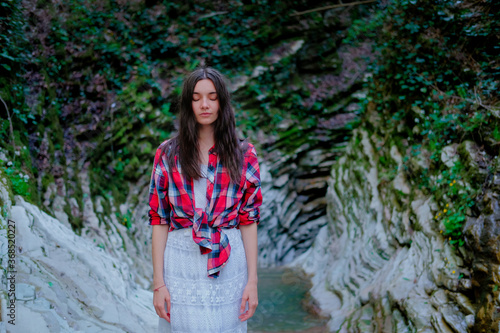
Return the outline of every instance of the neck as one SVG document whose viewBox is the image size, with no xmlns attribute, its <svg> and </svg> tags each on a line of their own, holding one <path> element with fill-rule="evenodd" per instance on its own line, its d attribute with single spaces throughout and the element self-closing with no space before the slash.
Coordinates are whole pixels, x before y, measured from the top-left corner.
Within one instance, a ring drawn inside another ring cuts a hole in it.
<svg viewBox="0 0 500 333">
<path fill-rule="evenodd" d="M 198 140 L 200 147 L 205 146 L 203 147 L 208 147 L 207 149 L 211 148 L 214 144 L 215 143 L 214 136 L 214 131 L 213 126 L 202 126 L 199 128 L 198 135 Z"/>
</svg>

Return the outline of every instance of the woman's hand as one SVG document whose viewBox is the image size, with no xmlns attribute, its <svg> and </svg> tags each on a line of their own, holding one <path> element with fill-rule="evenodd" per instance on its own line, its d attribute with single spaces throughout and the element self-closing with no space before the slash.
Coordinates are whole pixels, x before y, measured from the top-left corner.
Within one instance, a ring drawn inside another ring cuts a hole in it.
<svg viewBox="0 0 500 333">
<path fill-rule="evenodd" d="M 252 317 L 254 314 L 258 305 L 258 299 L 257 282 L 248 282 L 244 290 L 240 310 L 241 315 L 239 317 L 240 321 L 245 321 Z M 248 309 L 245 313 L 245 306 L 248 301 Z"/>
<path fill-rule="evenodd" d="M 166 286 L 164 286 L 154 292 L 153 302 L 156 312 L 159 317 L 163 318 L 169 322 L 170 324 L 170 311 L 171 307 L 170 296 L 169 292 Z M 167 311 L 165 311 L 165 301 L 167 304 Z"/>
</svg>

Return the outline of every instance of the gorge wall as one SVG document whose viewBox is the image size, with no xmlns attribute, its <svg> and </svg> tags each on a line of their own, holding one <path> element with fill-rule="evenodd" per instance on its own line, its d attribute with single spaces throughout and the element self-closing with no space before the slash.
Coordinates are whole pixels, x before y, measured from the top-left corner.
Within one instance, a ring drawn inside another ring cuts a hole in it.
<svg viewBox="0 0 500 333">
<path fill-rule="evenodd" d="M 448 238 L 442 236 L 443 225 L 434 218 L 443 209 L 433 196 L 426 195 L 410 184 L 403 167 L 403 152 L 395 145 L 383 141 L 381 137 L 361 127 L 355 133 L 345 152 L 332 169 L 328 183 L 327 202 L 328 224 L 321 229 L 312 247 L 293 262 L 312 275 L 313 284 L 312 295 L 319 303 L 324 315 L 331 316 L 329 327 L 332 331 L 347 332 L 497 332 L 500 328 L 500 299 L 498 289 L 500 274 L 499 266 L 500 216 L 498 196 L 500 188 L 500 171 L 498 167 L 490 177 L 484 200 L 485 211 L 476 217 L 469 217 L 465 223 L 466 245 L 458 248 L 450 244 Z M 467 172 L 485 179 L 485 170 L 478 165 L 483 158 L 481 151 L 473 142 L 464 142 L 461 147 L 449 147 L 450 155 L 442 153 L 442 162 L 460 158 L 468 162 Z M 392 169 L 381 166 L 380 156 L 390 156 Z M 424 167 L 429 162 L 428 157 L 417 157 L 413 162 Z M 452 186 L 472 186 L 460 180 Z M 454 203 L 450 201 L 442 206 L 454 209 Z"/>
<path fill-rule="evenodd" d="M 337 332 L 498 332 L 500 328 L 500 224 L 499 197 L 500 191 L 499 134 L 500 114 L 498 93 L 491 89 L 499 86 L 498 59 L 492 46 L 498 44 L 498 3 L 400 1 L 388 6 L 376 51 L 382 55 L 370 70 L 372 74 L 366 87 L 366 102 L 361 124 L 354 132 L 344 154 L 334 163 L 328 180 L 327 199 L 327 223 L 319 232 L 312 247 L 290 264 L 310 272 L 314 285 L 311 294 L 329 320 L 329 330 Z M 367 27 L 370 32 L 376 22 L 376 17 Z"/>
<path fill-rule="evenodd" d="M 95 229 L 88 238 L 76 235 L 69 225 L 60 216 L 58 220 L 29 203 L 19 196 L 15 196 L 15 205 L 4 174 L 0 172 L 0 202 L 2 206 L 2 214 L 0 218 L 0 247 L 3 263 L 7 262 L 7 254 L 13 254 L 14 265 L 2 277 L 2 284 L 6 286 L 5 292 L 15 293 L 14 311 L 7 307 L 11 304 L 6 294 L 1 293 L 1 311 L 0 332 L 71 332 L 75 331 L 90 332 L 152 332 L 156 330 L 158 318 L 152 307 L 152 294 L 150 290 L 149 278 L 152 273 L 149 264 L 141 253 L 145 241 L 129 238 L 120 224 L 109 223 L 110 228 L 106 230 Z"/>
</svg>

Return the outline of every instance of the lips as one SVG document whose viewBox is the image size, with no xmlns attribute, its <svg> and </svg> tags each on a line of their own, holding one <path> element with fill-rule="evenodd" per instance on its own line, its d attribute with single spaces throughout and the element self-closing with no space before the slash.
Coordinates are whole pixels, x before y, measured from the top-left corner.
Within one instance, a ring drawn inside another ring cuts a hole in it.
<svg viewBox="0 0 500 333">
<path fill-rule="evenodd" d="M 201 113 L 200 116 L 204 117 L 208 117 L 212 115 L 211 113 Z"/>
</svg>

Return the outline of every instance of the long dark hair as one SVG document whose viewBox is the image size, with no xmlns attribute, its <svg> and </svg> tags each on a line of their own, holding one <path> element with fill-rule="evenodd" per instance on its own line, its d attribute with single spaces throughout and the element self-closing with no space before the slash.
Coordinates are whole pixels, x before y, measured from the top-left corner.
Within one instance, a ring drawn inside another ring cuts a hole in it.
<svg viewBox="0 0 500 333">
<path fill-rule="evenodd" d="M 186 77 L 184 81 L 180 100 L 179 115 L 179 130 L 177 135 L 171 139 L 164 149 L 168 157 L 167 159 L 170 171 L 176 166 L 175 159 L 177 155 L 181 168 L 182 172 L 187 178 L 198 179 L 201 177 L 199 162 L 199 157 L 198 134 L 199 125 L 194 114 L 192 107 L 192 102 L 194 89 L 198 81 L 205 79 L 211 80 L 215 86 L 219 103 L 218 117 L 214 123 L 214 129 L 215 151 L 218 155 L 222 164 L 227 170 L 232 182 L 236 183 L 240 182 L 244 156 L 244 152 L 248 146 L 245 142 L 241 142 L 237 136 L 236 131 L 234 112 L 230 102 L 230 94 L 227 88 L 223 75 L 215 69 L 208 67 L 203 67 L 195 70 Z"/>
</svg>

